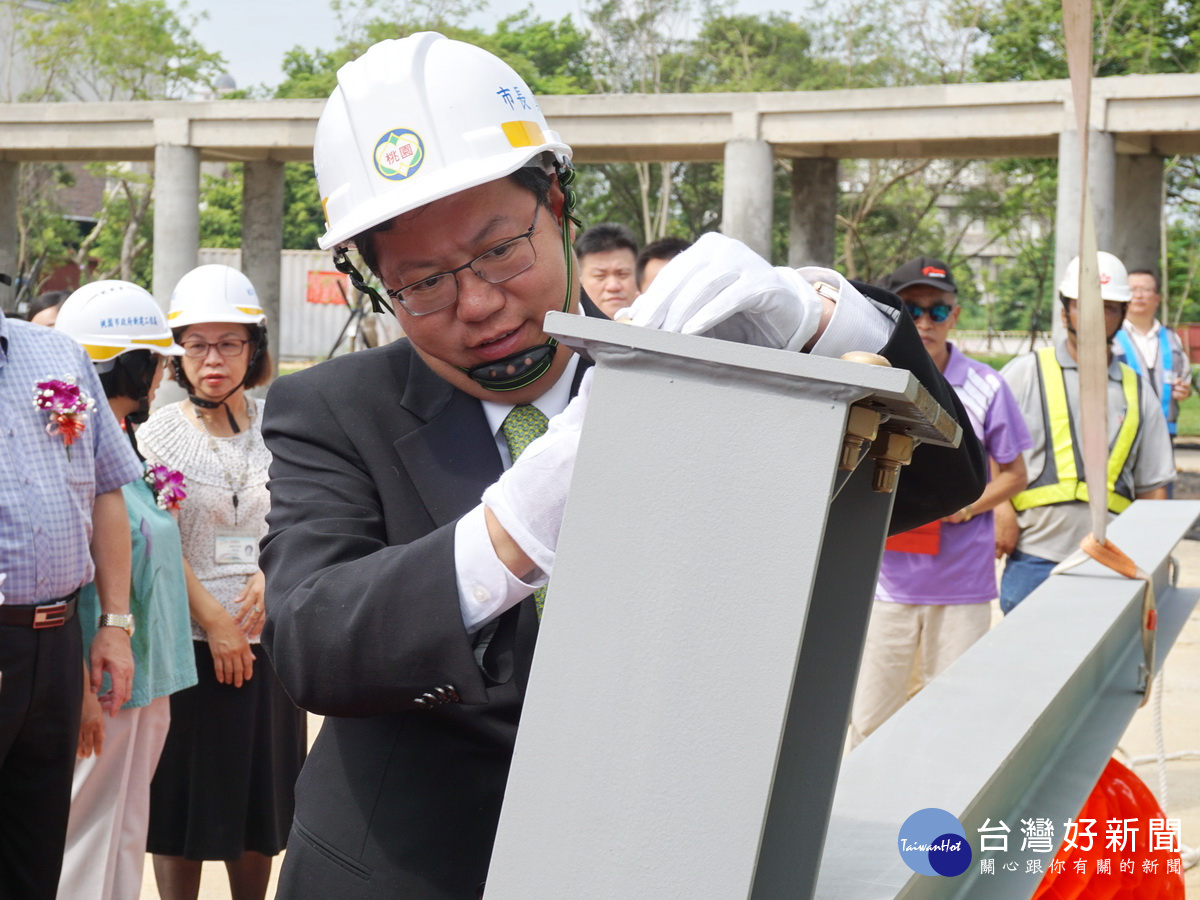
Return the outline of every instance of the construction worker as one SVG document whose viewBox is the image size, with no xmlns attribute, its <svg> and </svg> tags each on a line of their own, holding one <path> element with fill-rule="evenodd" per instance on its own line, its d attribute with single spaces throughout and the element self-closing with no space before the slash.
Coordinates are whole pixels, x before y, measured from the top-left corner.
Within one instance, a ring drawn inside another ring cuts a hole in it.
<svg viewBox="0 0 1200 900">
<path fill-rule="evenodd" d="M 1013 359 L 1001 372 L 1017 400 L 1034 442 L 1025 455 L 1029 487 L 996 509 L 997 554 L 1009 554 L 1001 584 L 1000 607 L 1006 615 L 1048 577 L 1051 569 L 1076 550 L 1092 528 L 1078 438 L 1080 398 L 1078 360 L 1079 258 L 1070 263 L 1058 290 L 1067 334 L 1056 345 Z M 1116 515 L 1137 499 L 1167 499 L 1166 487 L 1175 477 L 1169 434 L 1153 388 L 1130 367 L 1112 359 L 1111 342 L 1123 322 L 1131 293 L 1124 263 L 1110 253 L 1099 251 L 1098 264 L 1108 346 L 1107 414 L 1109 453 L 1106 487 L 1109 513 Z"/>
<path fill-rule="evenodd" d="M 316 130 L 315 162 L 328 228 L 320 241 L 354 282 L 364 283 L 346 248 L 352 243 L 389 295 L 406 339 L 277 379 L 267 401 L 263 431 L 272 454 L 270 514 L 260 562 L 267 577 L 266 646 L 291 697 L 326 719 L 296 787 L 296 815 L 280 880 L 279 898 L 473 898 L 483 890 L 511 756 L 590 384 L 589 363 L 545 335 L 542 319 L 552 309 L 601 316 L 581 292 L 572 244 L 570 148 L 548 126 L 528 86 L 508 65 L 482 49 L 430 32 L 377 44 L 343 68 Z M 938 402 L 965 419 L 894 297 L 824 270 L 775 269 L 734 239 L 708 235 L 669 265 L 627 315 L 633 324 L 836 355 L 853 348 L 879 351 L 918 373 Z M 900 484 L 900 521 L 914 524 L 960 509 L 983 490 L 983 464 L 976 442 L 957 449 L 923 448 Z"/>
</svg>

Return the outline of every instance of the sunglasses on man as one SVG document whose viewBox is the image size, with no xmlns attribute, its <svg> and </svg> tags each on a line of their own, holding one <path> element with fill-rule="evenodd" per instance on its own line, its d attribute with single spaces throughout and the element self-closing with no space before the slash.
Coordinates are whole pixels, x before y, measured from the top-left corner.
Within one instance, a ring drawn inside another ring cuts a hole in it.
<svg viewBox="0 0 1200 900">
<path fill-rule="evenodd" d="M 923 315 L 928 314 L 932 321 L 937 324 L 944 323 L 948 318 L 953 308 L 950 304 L 940 302 L 925 308 L 912 303 L 906 303 L 905 305 L 911 317 L 915 321 L 919 321 Z"/>
</svg>

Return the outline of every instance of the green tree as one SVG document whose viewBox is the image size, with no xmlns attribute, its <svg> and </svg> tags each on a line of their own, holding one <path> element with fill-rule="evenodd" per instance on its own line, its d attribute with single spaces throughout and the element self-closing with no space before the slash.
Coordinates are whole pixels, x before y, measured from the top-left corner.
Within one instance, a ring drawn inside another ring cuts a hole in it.
<svg viewBox="0 0 1200 900">
<path fill-rule="evenodd" d="M 182 17 L 163 0 L 68 0 L 28 14 L 20 19 L 21 40 L 39 75 L 39 83 L 27 100 L 141 100 L 184 97 L 200 87 L 208 87 L 223 68 L 222 57 L 203 48 L 189 33 L 196 20 Z"/>
<path fill-rule="evenodd" d="M 26 102 L 165 99 L 182 97 L 210 86 L 224 66 L 221 57 L 204 49 L 190 34 L 196 20 L 168 6 L 165 0 L 70 0 L 57 4 L 21 7 L 15 19 L 14 44 L 38 75 L 34 85 L 20 99 Z M 19 271 L 45 273 L 72 257 L 86 276 L 133 278 L 149 270 L 151 182 L 144 172 L 125 164 L 89 165 L 89 174 L 106 180 L 103 207 L 96 211 L 96 226 L 80 239 L 62 241 L 63 229 L 52 227 L 49 220 L 62 217 L 62 204 L 52 178 L 28 179 L 41 193 L 23 195 L 24 216 Z"/>
<path fill-rule="evenodd" d="M 783 13 L 770 13 L 762 15 L 732 14 L 710 7 L 687 51 L 667 61 L 673 83 L 690 91 L 722 91 L 737 92 L 810 90 L 824 87 L 824 72 L 812 55 L 813 40 L 809 30 Z"/>
<path fill-rule="evenodd" d="M 244 173 L 242 164 L 231 164 L 220 177 L 206 174 L 201 178 L 200 243 L 203 247 L 237 248 L 241 246 Z M 283 249 L 313 249 L 324 230 L 324 223 L 313 166 L 307 163 L 285 163 L 284 171 Z"/>
<path fill-rule="evenodd" d="M 1196 71 L 1200 60 L 1200 5 L 1174 0 L 1094 0 L 1093 72 L 1097 77 Z M 1062 23 L 1061 0 L 959 0 L 952 13 L 960 23 L 973 22 L 977 30 L 978 51 L 973 58 L 973 81 L 1043 80 L 1068 77 Z"/>
<path fill-rule="evenodd" d="M 274 90 L 273 95 L 276 99 L 325 98 L 331 94 L 336 86 L 336 71 L 346 60 L 341 53 L 318 50 L 309 50 L 296 45 L 285 54 L 282 66 L 285 78 Z"/>
<path fill-rule="evenodd" d="M 1093 73 L 1097 77 L 1198 71 L 1200 64 L 1200 5 L 1172 0 L 1094 0 Z M 976 27 L 971 79 L 981 81 L 1014 81 L 1068 78 L 1060 0 L 955 0 L 951 16 L 960 24 Z M 1053 242 L 1043 238 L 1046 220 L 1051 231 L 1058 173 L 1053 160 L 1013 160 L 992 164 L 995 172 L 1017 180 L 1011 193 L 1019 216 L 1031 221 L 1023 235 L 1013 236 L 1020 244 L 1015 264 L 1039 275 L 1020 275 L 1021 284 L 1037 283 L 1043 293 L 1012 289 L 1009 281 L 999 287 L 1005 302 L 1028 316 L 1027 327 L 1049 327 L 1053 289 L 1042 274 L 1053 269 Z M 1195 200 L 1198 182 L 1195 157 L 1177 157 L 1167 161 L 1167 216 L 1173 223 L 1166 283 L 1168 291 L 1177 286 L 1187 300 L 1179 309 L 1193 314 L 1191 285 L 1192 249 L 1200 240 L 1200 218 Z"/>
</svg>

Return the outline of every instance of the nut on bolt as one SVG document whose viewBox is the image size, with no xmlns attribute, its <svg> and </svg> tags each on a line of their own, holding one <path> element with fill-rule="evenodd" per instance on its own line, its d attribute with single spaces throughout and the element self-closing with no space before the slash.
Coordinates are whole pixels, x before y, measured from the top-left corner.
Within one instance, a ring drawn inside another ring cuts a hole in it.
<svg viewBox="0 0 1200 900">
<path fill-rule="evenodd" d="M 876 440 L 881 418 L 879 413 L 864 407 L 852 406 L 849 412 L 838 469 L 845 471 L 853 471 L 859 461 L 863 443 Z"/>
<path fill-rule="evenodd" d="M 897 432 L 885 432 L 874 442 L 868 455 L 876 461 L 872 487 L 875 492 L 890 493 L 894 491 L 900 467 L 910 463 L 915 444 L 913 438 L 908 435 Z"/>
</svg>

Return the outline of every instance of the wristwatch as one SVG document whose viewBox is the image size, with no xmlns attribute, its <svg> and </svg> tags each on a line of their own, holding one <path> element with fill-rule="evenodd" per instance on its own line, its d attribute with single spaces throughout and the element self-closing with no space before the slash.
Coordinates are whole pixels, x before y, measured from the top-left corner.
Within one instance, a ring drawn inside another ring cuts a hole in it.
<svg viewBox="0 0 1200 900">
<path fill-rule="evenodd" d="M 117 627 L 123 629 L 129 637 L 132 637 L 135 629 L 134 614 L 108 614 L 106 613 L 99 616 L 98 627 L 104 627 L 108 626 Z"/>
</svg>

